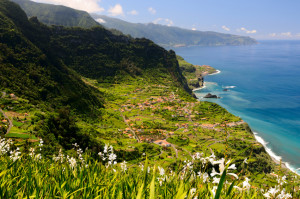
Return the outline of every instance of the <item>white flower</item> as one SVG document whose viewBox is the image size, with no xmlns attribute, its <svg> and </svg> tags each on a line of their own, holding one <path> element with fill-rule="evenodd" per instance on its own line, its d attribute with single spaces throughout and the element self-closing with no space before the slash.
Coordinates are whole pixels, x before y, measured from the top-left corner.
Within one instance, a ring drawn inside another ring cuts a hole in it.
<svg viewBox="0 0 300 199">
<path fill-rule="evenodd" d="M 197 174 L 198 177 L 201 177 L 202 173 L 199 171 Z"/>
<path fill-rule="evenodd" d="M 276 193 L 280 191 L 277 189 L 276 190 L 276 186 L 275 188 L 270 188 L 269 191 L 262 195 L 265 196 L 267 198 L 275 198 L 276 197 Z"/>
<path fill-rule="evenodd" d="M 218 164 L 219 164 L 219 167 L 220 173 L 217 173 L 213 167 L 213 170 L 211 174 L 212 177 L 216 175 L 220 175 L 221 176 L 225 169 L 225 164 L 224 166 L 225 159 L 223 158 L 217 161 L 213 161 L 212 165 L 213 163 L 213 165 Z M 232 170 L 236 169 L 235 164 L 231 165 L 228 168 L 228 170 Z M 226 174 L 231 175 L 238 179 L 238 176 L 236 174 L 232 173 L 228 173 Z M 229 160 L 226 164 L 226 165 L 230 163 L 230 162 Z"/>
<path fill-rule="evenodd" d="M 22 157 L 20 157 L 21 152 L 19 152 L 19 148 L 18 148 L 15 150 L 10 152 L 11 156 L 10 154 L 10 159 L 14 161 L 14 162 Z"/>
<path fill-rule="evenodd" d="M 248 158 L 244 159 L 243 163 L 246 164 L 248 164 L 247 159 Z"/>
<path fill-rule="evenodd" d="M 127 170 L 127 166 L 126 163 L 127 163 L 124 159 L 124 162 L 120 163 L 121 169 L 125 172 Z"/>
<path fill-rule="evenodd" d="M 219 184 L 220 180 L 220 178 L 218 178 L 214 177 L 213 180 L 212 184 L 213 183 Z"/>
<path fill-rule="evenodd" d="M 37 154 L 35 157 L 35 160 L 41 160 L 42 159 L 42 155 L 41 154 Z"/>
<path fill-rule="evenodd" d="M 221 174 L 216 172 L 215 169 L 216 168 L 213 168 L 212 173 L 211 172 L 210 176 L 213 177 L 216 175 L 221 175 Z"/>
<path fill-rule="evenodd" d="M 210 181 L 207 179 L 209 179 L 209 175 L 206 173 L 205 172 L 202 176 L 203 180 L 203 183 Z"/>
<path fill-rule="evenodd" d="M 250 180 L 246 177 L 244 182 L 243 183 L 243 188 L 249 190 L 251 186 L 249 183 Z"/>
<path fill-rule="evenodd" d="M 110 145 L 109 149 L 112 154 L 113 152 L 113 147 L 114 146 Z"/>
<path fill-rule="evenodd" d="M 212 190 L 213 196 L 213 198 L 215 198 L 216 190 L 217 190 L 217 186 L 214 186 Z"/>
<path fill-rule="evenodd" d="M 270 193 L 272 197 L 275 197 L 275 195 L 279 190 L 275 188 L 271 188 L 268 192 Z"/>
<path fill-rule="evenodd" d="M 77 163 L 75 158 L 72 157 L 68 159 L 69 163 L 71 168 L 74 169 L 76 167 Z"/>
<path fill-rule="evenodd" d="M 112 153 L 111 154 L 110 153 L 108 157 L 109 161 L 114 162 L 112 161 L 116 160 L 117 157 L 116 154 Z"/>
<path fill-rule="evenodd" d="M 292 195 L 290 194 L 285 194 L 285 189 L 283 189 L 279 195 L 276 197 L 279 199 L 285 199 L 292 198 Z"/>
<path fill-rule="evenodd" d="M 35 149 L 34 148 L 30 148 L 29 151 L 30 151 L 29 156 L 34 157 L 35 153 L 34 154 Z"/>
<path fill-rule="evenodd" d="M 140 166 L 142 172 L 144 169 L 144 165 L 140 163 L 139 168 Z"/>
<path fill-rule="evenodd" d="M 229 166 L 228 169 L 229 171 L 229 169 L 234 170 L 238 169 L 235 167 L 235 164 L 233 164 Z"/>
<path fill-rule="evenodd" d="M 195 195 L 196 191 L 196 188 L 191 188 L 190 190 L 190 194 L 191 196 Z"/>
<path fill-rule="evenodd" d="M 158 169 L 161 176 L 164 176 L 165 174 L 165 170 L 162 168 L 158 166 Z"/>
<path fill-rule="evenodd" d="M 0 155 L 3 155 L 7 153 L 10 149 L 10 140 L 7 141 L 3 138 L 4 139 L 0 139 Z"/>
<path fill-rule="evenodd" d="M 63 163 L 64 155 L 62 153 L 61 148 L 59 151 L 59 155 L 57 156 L 53 155 L 53 160 L 56 162 L 60 160 L 61 160 L 61 163 Z"/>
<path fill-rule="evenodd" d="M 161 177 L 162 178 L 158 177 L 157 179 L 159 182 L 159 183 L 161 187 L 164 180 L 165 182 L 165 178 Z"/>
<path fill-rule="evenodd" d="M 267 198 L 271 198 L 269 193 L 268 192 L 264 194 L 262 195 Z"/>
<path fill-rule="evenodd" d="M 106 153 L 108 152 L 108 145 L 106 144 L 105 143 L 104 150 L 103 152 Z"/>
</svg>

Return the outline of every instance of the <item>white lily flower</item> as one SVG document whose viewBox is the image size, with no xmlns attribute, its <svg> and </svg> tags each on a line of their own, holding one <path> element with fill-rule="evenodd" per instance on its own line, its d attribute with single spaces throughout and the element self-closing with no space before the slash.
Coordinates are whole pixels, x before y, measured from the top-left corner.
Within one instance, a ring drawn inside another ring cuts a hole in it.
<svg viewBox="0 0 300 199">
<path fill-rule="evenodd" d="M 213 183 L 219 184 L 220 180 L 220 178 L 218 178 L 214 177 L 213 180 L 212 184 Z"/>
<path fill-rule="evenodd" d="M 236 170 L 237 169 L 235 165 L 236 164 L 233 164 L 229 166 L 228 169 L 229 171 L 229 169 L 234 170 Z"/>
</svg>

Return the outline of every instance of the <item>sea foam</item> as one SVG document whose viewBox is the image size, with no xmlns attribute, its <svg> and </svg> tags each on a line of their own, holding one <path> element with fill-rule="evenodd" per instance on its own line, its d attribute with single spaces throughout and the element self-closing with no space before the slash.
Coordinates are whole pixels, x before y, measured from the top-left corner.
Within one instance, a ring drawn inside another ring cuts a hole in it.
<svg viewBox="0 0 300 199">
<path fill-rule="evenodd" d="M 268 142 L 265 141 L 262 137 L 258 136 L 258 133 L 254 132 L 253 132 L 255 137 L 257 141 L 263 145 L 267 153 L 273 158 L 277 161 L 280 162 L 281 159 L 282 161 L 282 157 L 275 154 L 271 149 L 267 147 Z M 296 174 L 299 175 L 299 170 L 297 173 L 297 169 L 292 167 L 288 162 L 282 162 L 287 168 Z"/>
<path fill-rule="evenodd" d="M 232 88 L 230 89 L 235 88 L 236 88 L 236 86 L 224 86 L 226 87 L 222 87 L 227 89 Z"/>
<path fill-rule="evenodd" d="M 211 74 L 208 75 L 215 75 L 221 73 L 221 71 L 220 70 L 216 70 L 216 72 Z"/>
</svg>

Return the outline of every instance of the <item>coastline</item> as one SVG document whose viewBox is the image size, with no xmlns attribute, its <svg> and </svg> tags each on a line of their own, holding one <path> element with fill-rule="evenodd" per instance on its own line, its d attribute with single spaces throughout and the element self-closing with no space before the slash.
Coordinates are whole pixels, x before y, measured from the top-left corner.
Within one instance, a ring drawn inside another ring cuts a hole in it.
<svg viewBox="0 0 300 199">
<path fill-rule="evenodd" d="M 222 72 L 220 70 L 216 70 L 216 72 L 210 74 L 204 73 L 202 75 L 203 77 L 207 75 L 216 75 Z M 196 88 L 192 90 L 193 92 L 199 90 L 206 88 L 205 82 L 202 84 L 204 85 L 198 88 Z"/>
<path fill-rule="evenodd" d="M 192 90 L 193 92 L 199 90 L 206 88 L 205 82 L 202 84 L 204 85 L 198 88 L 196 88 Z"/>
<path fill-rule="evenodd" d="M 287 162 L 283 162 L 282 159 L 282 157 L 276 154 L 267 146 L 268 142 L 267 142 L 261 137 L 260 137 L 258 133 L 253 131 L 254 136 L 255 140 L 261 144 L 262 144 L 265 149 L 267 153 L 271 158 L 273 162 L 277 165 L 280 165 L 282 169 L 287 169 L 299 176 L 300 176 L 300 173 L 297 173 L 297 169 L 290 166 L 291 165 Z M 196 91 L 201 90 L 205 88 L 206 88 L 205 81 L 203 85 L 203 86 L 192 90 L 193 92 Z M 208 75 L 216 75 L 222 72 L 219 70 L 218 69 L 215 73 L 209 74 L 205 74 Z M 232 87 L 234 86 L 229 86 Z"/>
<path fill-rule="evenodd" d="M 281 162 L 281 167 L 287 169 L 296 174 L 299 176 L 300 176 L 300 174 L 296 172 L 297 169 L 292 168 L 288 162 L 284 162 L 282 161 L 282 157 L 277 155 L 277 154 L 274 153 L 271 149 L 267 147 L 268 142 L 266 142 L 263 138 L 259 136 L 257 132 L 253 132 L 255 138 L 257 142 L 260 142 L 258 143 L 262 144 L 266 151 L 269 155 L 275 164 L 280 165 Z"/>
<path fill-rule="evenodd" d="M 222 72 L 220 70 L 216 70 L 216 72 L 209 74 L 207 75 L 216 75 Z"/>
</svg>

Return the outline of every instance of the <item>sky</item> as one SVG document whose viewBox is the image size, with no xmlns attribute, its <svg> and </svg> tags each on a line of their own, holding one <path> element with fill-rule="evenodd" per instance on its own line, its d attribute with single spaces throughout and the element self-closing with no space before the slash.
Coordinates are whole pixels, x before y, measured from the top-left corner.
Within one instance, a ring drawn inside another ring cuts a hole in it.
<svg viewBox="0 0 300 199">
<path fill-rule="evenodd" d="M 63 5 L 77 9 L 86 11 L 90 13 L 96 13 L 118 18 L 129 22 L 140 23 L 156 23 L 171 26 L 175 26 L 188 29 L 204 31 L 215 31 L 225 33 L 248 36 L 258 39 L 281 39 L 285 40 L 289 39 L 300 40 L 300 0 L 150 0 L 60 0 L 33 0 L 37 2 L 56 4 Z"/>
</svg>

